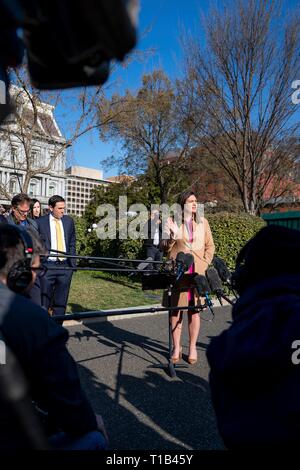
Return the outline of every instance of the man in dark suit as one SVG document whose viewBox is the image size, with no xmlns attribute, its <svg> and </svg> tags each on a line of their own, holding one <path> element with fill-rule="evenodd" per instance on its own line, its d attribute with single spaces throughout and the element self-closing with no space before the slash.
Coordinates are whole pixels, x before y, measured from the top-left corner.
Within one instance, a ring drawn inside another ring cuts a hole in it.
<svg viewBox="0 0 300 470">
<path fill-rule="evenodd" d="M 151 215 L 147 223 L 143 229 L 143 234 L 148 237 L 144 240 L 144 247 L 145 245 L 147 259 L 151 257 L 153 261 L 162 261 L 163 256 L 163 252 L 160 248 L 160 243 L 162 236 L 162 226 L 159 211 L 155 209 L 151 211 Z M 160 266 L 159 264 L 151 263 L 144 269 L 154 269 L 158 270 Z"/>
<path fill-rule="evenodd" d="M 68 297 L 73 271 L 62 268 L 76 267 L 76 260 L 64 257 L 63 252 L 72 255 L 76 255 L 76 236 L 74 222 L 72 218 L 64 214 L 65 210 L 65 202 L 64 198 L 58 195 L 54 195 L 48 201 L 50 213 L 38 219 L 37 222 L 40 235 L 49 254 L 49 256 L 44 264 L 46 268 L 49 268 L 41 280 L 42 304 L 47 310 L 51 309 L 53 315 L 61 315 L 65 314 Z M 62 252 L 60 257 L 51 257 L 51 253 Z"/>
</svg>

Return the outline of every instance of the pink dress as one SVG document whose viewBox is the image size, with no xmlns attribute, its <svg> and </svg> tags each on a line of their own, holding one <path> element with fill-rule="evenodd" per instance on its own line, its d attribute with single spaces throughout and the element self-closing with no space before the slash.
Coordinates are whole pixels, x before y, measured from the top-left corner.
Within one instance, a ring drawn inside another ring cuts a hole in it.
<svg viewBox="0 0 300 470">
<path fill-rule="evenodd" d="M 191 243 L 193 240 L 193 219 L 191 218 L 187 223 L 187 228 L 189 236 L 189 242 Z M 194 303 L 194 289 L 189 289 L 188 292 L 188 302 L 193 301 Z M 195 271 L 195 269 L 194 262 L 189 269 L 188 272 L 189 273 L 194 273 Z"/>
</svg>

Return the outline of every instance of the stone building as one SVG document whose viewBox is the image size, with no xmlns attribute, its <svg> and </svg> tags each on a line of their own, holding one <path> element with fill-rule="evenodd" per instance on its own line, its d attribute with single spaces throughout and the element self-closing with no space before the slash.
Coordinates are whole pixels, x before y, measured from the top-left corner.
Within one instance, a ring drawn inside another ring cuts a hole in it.
<svg viewBox="0 0 300 470">
<path fill-rule="evenodd" d="M 47 206 L 49 197 L 55 194 L 65 196 L 66 141 L 54 117 L 54 106 L 43 102 L 36 104 L 37 116 L 35 120 L 33 109 L 27 97 L 16 87 L 12 87 L 12 95 L 18 95 L 16 103 L 18 108 L 19 123 L 12 114 L 0 128 L 0 204 L 8 206 L 13 195 L 23 191 L 25 179 L 28 174 L 28 160 L 34 175 L 30 179 L 27 192 L 30 196 L 40 200 L 43 207 Z M 51 165 L 46 172 L 37 170 L 43 170 L 49 166 L 51 160 Z"/>
</svg>

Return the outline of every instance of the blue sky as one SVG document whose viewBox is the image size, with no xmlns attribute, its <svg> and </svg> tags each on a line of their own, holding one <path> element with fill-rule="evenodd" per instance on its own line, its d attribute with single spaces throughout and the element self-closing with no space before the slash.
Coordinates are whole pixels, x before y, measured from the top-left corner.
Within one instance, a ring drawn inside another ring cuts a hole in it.
<svg viewBox="0 0 300 470">
<path fill-rule="evenodd" d="M 127 69 L 123 69 L 119 75 L 121 80 L 117 91 L 121 93 L 127 88 L 134 90 L 140 86 L 142 75 L 156 68 L 162 67 L 171 79 L 180 75 L 180 64 L 181 51 L 179 37 L 181 27 L 192 33 L 197 29 L 199 35 L 199 28 L 201 12 L 207 13 L 210 6 L 219 4 L 218 0 L 140 0 L 140 8 L 138 32 L 139 38 L 136 49 L 142 51 L 152 48 L 156 51 L 145 63 L 132 63 Z M 73 145 L 70 157 L 70 164 L 102 169 L 101 161 L 109 156 L 118 154 L 121 150 L 115 142 L 100 142 L 97 130 L 83 137 Z M 114 175 L 118 173 L 117 167 L 104 171 L 104 177 Z M 298 4 L 298 0 L 283 0 L 286 6 L 293 8 Z M 107 83 L 114 82 L 114 77 L 111 77 Z M 149 30 L 147 34 L 143 35 L 144 30 Z"/>
<path fill-rule="evenodd" d="M 141 83 L 141 78 L 143 74 L 161 66 L 172 79 L 179 74 L 178 62 L 180 58 L 180 52 L 179 33 L 180 27 L 193 30 L 199 21 L 200 13 L 200 9 L 206 11 L 210 0 L 140 0 L 140 8 L 138 32 L 140 38 L 136 49 L 142 51 L 151 48 L 155 49 L 155 53 L 144 63 L 132 63 L 128 68 L 123 70 L 120 74 L 121 82 L 119 88 L 120 93 L 127 88 L 132 90 L 137 89 Z M 73 145 L 71 159 L 70 161 L 72 165 L 79 165 L 94 168 L 101 168 L 101 160 L 121 151 L 115 142 L 104 143 L 99 140 L 98 133 L 95 131 L 83 137 Z M 108 171 L 104 171 L 104 176 L 109 176 L 117 174 L 117 168 L 113 168 Z M 142 33 L 149 28 L 149 32 L 145 35 Z"/>
</svg>

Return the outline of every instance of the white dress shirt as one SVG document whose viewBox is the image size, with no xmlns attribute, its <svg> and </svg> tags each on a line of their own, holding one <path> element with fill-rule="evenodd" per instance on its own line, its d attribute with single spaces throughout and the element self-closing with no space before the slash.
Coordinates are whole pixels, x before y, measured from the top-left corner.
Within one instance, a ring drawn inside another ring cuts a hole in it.
<svg viewBox="0 0 300 470">
<path fill-rule="evenodd" d="M 57 250 L 57 246 L 56 227 L 56 221 L 55 217 L 51 214 L 49 216 L 50 229 L 51 239 L 51 250 Z M 66 252 L 66 247 L 64 229 L 61 218 L 60 220 L 59 218 L 59 222 L 61 229 L 63 237 L 63 243 L 64 249 L 62 250 Z M 59 259 L 56 257 L 49 257 L 48 259 L 52 261 L 56 261 Z"/>
<path fill-rule="evenodd" d="M 160 240 L 159 239 L 159 228 L 157 224 L 155 230 L 154 234 L 153 243 L 153 244 L 157 246 L 158 246 Z"/>
</svg>

